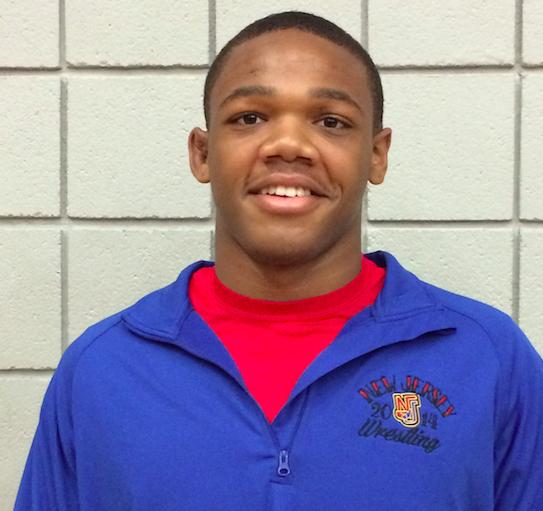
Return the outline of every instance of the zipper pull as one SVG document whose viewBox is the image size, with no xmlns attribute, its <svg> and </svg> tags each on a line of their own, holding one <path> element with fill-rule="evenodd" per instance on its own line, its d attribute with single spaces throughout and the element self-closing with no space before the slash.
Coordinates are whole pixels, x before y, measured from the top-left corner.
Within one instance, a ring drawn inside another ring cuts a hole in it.
<svg viewBox="0 0 543 511">
<path fill-rule="evenodd" d="M 278 467 L 277 472 L 279 476 L 284 477 L 290 474 L 291 470 L 290 469 L 288 458 L 288 452 L 285 450 L 281 450 L 279 454 L 279 463 Z"/>
</svg>

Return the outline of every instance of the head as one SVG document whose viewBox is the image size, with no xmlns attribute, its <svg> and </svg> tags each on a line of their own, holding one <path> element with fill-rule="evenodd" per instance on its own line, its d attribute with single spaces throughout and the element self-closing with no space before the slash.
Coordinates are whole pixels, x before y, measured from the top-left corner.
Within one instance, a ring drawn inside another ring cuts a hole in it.
<svg viewBox="0 0 543 511">
<path fill-rule="evenodd" d="M 376 185 L 382 182 L 386 171 L 391 130 L 382 128 L 383 95 L 379 75 L 372 60 L 358 42 L 334 24 L 317 16 L 298 12 L 285 12 L 258 20 L 241 31 L 222 49 L 210 69 L 205 83 L 204 104 L 207 131 L 195 128 L 188 139 L 192 172 L 200 182 L 211 184 L 216 207 L 216 258 L 226 254 L 239 260 L 245 256 L 254 261 L 276 265 L 301 264 L 330 253 L 360 252 L 362 198 L 368 180 Z"/>
<path fill-rule="evenodd" d="M 365 68 L 367 73 L 368 83 L 372 95 L 374 128 L 377 132 L 382 128 L 383 108 L 383 94 L 382 85 L 379 73 L 372 59 L 360 43 L 342 29 L 333 23 L 321 17 L 307 13 L 295 11 L 289 11 L 271 15 L 255 21 L 243 29 L 225 45 L 214 60 L 210 68 L 205 81 L 203 103 L 206 126 L 209 127 L 210 119 L 210 97 L 214 86 L 229 56 L 234 48 L 247 41 L 266 33 L 290 29 L 295 29 L 316 35 L 344 48 L 355 56 Z"/>
</svg>

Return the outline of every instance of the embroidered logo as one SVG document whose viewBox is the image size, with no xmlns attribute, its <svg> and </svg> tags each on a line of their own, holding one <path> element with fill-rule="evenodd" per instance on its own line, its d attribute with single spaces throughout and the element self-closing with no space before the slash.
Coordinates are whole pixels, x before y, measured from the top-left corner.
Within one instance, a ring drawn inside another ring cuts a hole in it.
<svg viewBox="0 0 543 511">
<path fill-rule="evenodd" d="M 389 442 L 393 442 L 420 448 L 428 455 L 440 447 L 439 427 L 443 422 L 452 420 L 457 414 L 457 409 L 445 392 L 433 382 L 412 374 L 406 375 L 383 375 L 371 380 L 357 390 L 358 394 L 368 406 L 370 412 L 358 432 L 360 438 L 371 439 L 379 439 Z"/>
<path fill-rule="evenodd" d="M 393 417 L 401 424 L 410 428 L 417 427 L 420 423 L 420 415 L 419 411 L 421 404 L 419 395 L 415 393 L 393 393 L 393 400 L 394 405 L 393 412 Z"/>
</svg>

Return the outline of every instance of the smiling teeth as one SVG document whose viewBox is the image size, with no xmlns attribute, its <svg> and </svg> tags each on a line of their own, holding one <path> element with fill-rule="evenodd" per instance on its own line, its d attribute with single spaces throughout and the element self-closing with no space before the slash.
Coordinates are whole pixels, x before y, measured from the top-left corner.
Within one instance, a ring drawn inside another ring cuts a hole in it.
<svg viewBox="0 0 543 511">
<path fill-rule="evenodd" d="M 269 186 L 271 187 L 264 188 L 260 193 L 263 194 L 280 196 L 289 197 L 302 197 L 311 195 L 311 190 L 300 187 Z"/>
</svg>

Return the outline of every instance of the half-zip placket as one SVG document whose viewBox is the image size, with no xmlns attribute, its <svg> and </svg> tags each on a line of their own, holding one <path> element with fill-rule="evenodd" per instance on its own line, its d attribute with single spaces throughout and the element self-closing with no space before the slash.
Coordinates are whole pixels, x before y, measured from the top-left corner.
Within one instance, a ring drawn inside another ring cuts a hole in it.
<svg viewBox="0 0 543 511">
<path fill-rule="evenodd" d="M 308 401 L 309 387 L 303 391 L 303 401 L 290 439 L 286 447 L 281 447 L 280 441 L 271 424 L 267 419 L 264 412 L 258 403 L 251 394 L 240 376 L 233 374 L 220 364 L 216 363 L 214 360 L 206 359 L 236 381 L 248 396 L 250 400 L 258 410 L 258 414 L 265 424 L 264 426 L 270 437 L 277 455 L 278 462 L 277 467 L 277 475 L 283 479 L 291 474 L 291 468 L 289 458 L 297 432 L 298 432 Z M 135 325 L 125 321 L 130 330 L 147 339 L 163 343 L 172 344 L 186 351 L 195 357 L 202 358 L 199 354 L 180 346 L 168 337 L 159 335 L 139 328 Z M 285 405 L 279 412 L 276 418 L 291 401 L 290 398 Z"/>
</svg>

